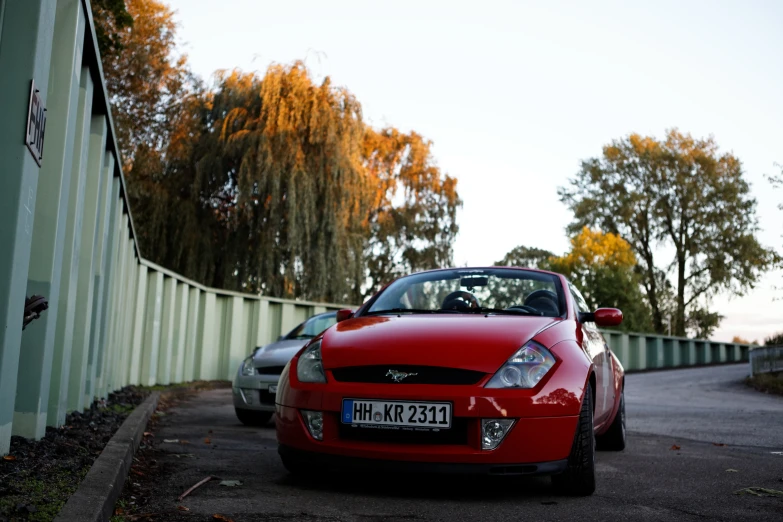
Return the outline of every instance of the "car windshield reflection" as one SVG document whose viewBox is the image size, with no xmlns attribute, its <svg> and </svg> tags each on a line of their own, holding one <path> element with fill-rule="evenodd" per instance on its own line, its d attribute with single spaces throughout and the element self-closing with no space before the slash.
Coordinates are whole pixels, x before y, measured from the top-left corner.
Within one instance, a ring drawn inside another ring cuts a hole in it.
<svg viewBox="0 0 783 522">
<path fill-rule="evenodd" d="M 457 313 L 472 314 L 560 317 L 565 313 L 564 297 L 559 278 L 554 274 L 530 270 L 507 268 L 486 268 L 465 270 L 455 269 L 434 271 L 400 278 L 384 290 L 363 315 L 396 314 L 452 314 Z"/>
</svg>

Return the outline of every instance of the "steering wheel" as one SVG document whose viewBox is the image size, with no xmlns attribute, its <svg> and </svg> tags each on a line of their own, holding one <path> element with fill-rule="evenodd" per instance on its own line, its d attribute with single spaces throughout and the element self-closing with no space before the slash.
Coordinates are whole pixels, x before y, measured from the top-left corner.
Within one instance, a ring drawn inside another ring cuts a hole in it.
<svg viewBox="0 0 783 522">
<path fill-rule="evenodd" d="M 472 293 L 465 291 L 456 291 L 447 295 L 444 299 L 441 308 L 444 309 L 464 309 L 468 304 L 471 309 L 479 308 L 479 304 L 478 300 Z"/>
<path fill-rule="evenodd" d="M 533 292 L 528 295 L 525 300 L 525 305 L 536 309 L 537 312 L 550 312 L 556 315 L 559 313 L 559 308 L 557 296 L 554 292 L 545 289 L 541 289 Z"/>
</svg>

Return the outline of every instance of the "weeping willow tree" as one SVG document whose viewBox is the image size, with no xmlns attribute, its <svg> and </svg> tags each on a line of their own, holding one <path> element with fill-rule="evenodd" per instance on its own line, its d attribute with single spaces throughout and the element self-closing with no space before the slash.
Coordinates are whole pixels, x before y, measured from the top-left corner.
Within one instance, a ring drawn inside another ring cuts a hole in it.
<svg viewBox="0 0 783 522">
<path fill-rule="evenodd" d="M 118 119 L 127 177 L 129 194 L 140 246 L 145 257 L 208 286 L 278 296 L 337 302 L 359 302 L 386 281 L 405 272 L 451 264 L 452 244 L 457 232 L 456 212 L 461 203 L 456 191 L 456 180 L 441 173 L 432 156 L 431 143 L 415 132 L 404 134 L 392 128 L 377 131 L 363 124 L 360 104 L 347 89 L 333 86 L 329 79 L 315 83 L 302 62 L 271 66 L 263 76 L 235 71 L 219 73 L 211 89 L 190 73 L 183 58 L 175 62 L 171 55 L 174 30 L 170 14 L 155 0 L 135 0 L 128 4 L 134 23 L 120 32 L 123 44 L 105 60 L 109 87 L 115 91 L 113 110 L 128 117 Z M 123 89 L 127 69 L 141 80 Z M 162 45 L 144 47 L 144 41 L 156 37 Z M 95 12 L 113 27 L 105 9 Z M 139 63 L 137 47 L 147 52 Z M 167 74 L 154 76 L 146 72 L 160 70 Z M 165 65 L 150 69 L 148 61 Z"/>
<path fill-rule="evenodd" d="M 220 117 L 214 121 L 228 174 L 224 191 L 233 206 L 233 225 L 246 243 L 234 267 L 237 279 L 242 285 L 272 295 L 333 301 L 349 299 L 361 285 L 364 275 L 362 255 L 366 229 L 365 222 L 371 188 L 363 169 L 360 145 L 364 130 L 359 103 L 347 90 L 332 86 L 328 78 L 316 86 L 301 61 L 287 67 L 273 65 L 262 79 L 237 72 L 221 76 L 212 112 Z"/>
</svg>

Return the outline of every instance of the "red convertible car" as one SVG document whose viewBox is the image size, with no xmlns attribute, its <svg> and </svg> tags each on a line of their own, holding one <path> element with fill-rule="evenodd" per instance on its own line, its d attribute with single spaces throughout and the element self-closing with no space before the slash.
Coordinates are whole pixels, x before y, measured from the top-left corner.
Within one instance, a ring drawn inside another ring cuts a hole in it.
<svg viewBox="0 0 783 522">
<path fill-rule="evenodd" d="M 563 275 L 545 271 L 507 267 L 435 269 L 402 277 L 387 285 L 356 311 L 338 311 L 337 323 L 304 346 L 282 371 L 276 402 L 276 429 L 282 463 L 292 473 L 305 473 L 328 466 L 345 469 L 363 467 L 373 471 L 400 470 L 508 475 L 549 474 L 555 486 L 572 495 L 590 495 L 595 489 L 595 449 L 621 450 L 625 447 L 624 370 L 597 327 L 619 325 L 623 314 L 615 308 L 588 309 L 581 294 Z"/>
</svg>

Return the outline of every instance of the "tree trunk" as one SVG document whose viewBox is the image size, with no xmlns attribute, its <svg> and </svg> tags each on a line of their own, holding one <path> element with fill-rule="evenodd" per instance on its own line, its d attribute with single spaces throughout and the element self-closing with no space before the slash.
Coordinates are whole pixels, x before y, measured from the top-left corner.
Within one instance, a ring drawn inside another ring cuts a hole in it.
<svg viewBox="0 0 783 522">
<path fill-rule="evenodd" d="M 685 290 L 686 282 L 685 273 L 687 260 L 684 251 L 677 251 L 677 267 L 678 271 L 677 290 L 677 303 L 675 329 L 675 335 L 682 337 L 686 336 L 685 325 Z"/>
<path fill-rule="evenodd" d="M 655 270 L 654 266 L 650 260 L 646 260 L 645 275 L 648 282 L 645 288 L 652 313 L 653 325 L 655 332 L 660 334 L 664 333 L 663 321 L 662 316 L 657 298 L 657 285 L 655 277 Z"/>
</svg>

